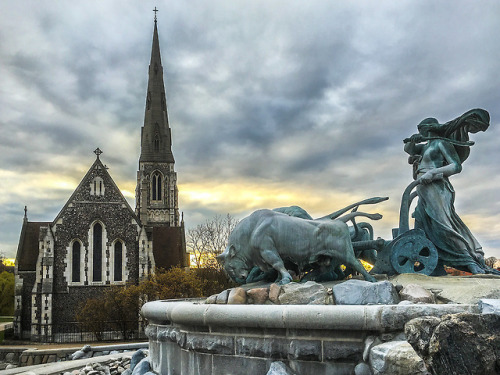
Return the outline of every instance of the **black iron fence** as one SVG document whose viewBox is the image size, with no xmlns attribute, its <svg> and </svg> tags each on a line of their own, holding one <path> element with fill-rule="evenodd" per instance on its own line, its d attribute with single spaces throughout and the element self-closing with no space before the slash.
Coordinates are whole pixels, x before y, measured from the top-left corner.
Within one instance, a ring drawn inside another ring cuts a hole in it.
<svg viewBox="0 0 500 375">
<path fill-rule="evenodd" d="M 123 321 L 121 322 L 111 321 L 105 322 L 94 322 L 91 326 L 77 322 L 69 322 L 53 324 L 43 324 L 32 326 L 32 333 L 31 337 L 33 341 L 46 342 L 59 342 L 63 343 L 80 342 L 112 341 L 144 339 L 146 337 L 144 333 L 145 322 L 139 321 Z"/>
</svg>

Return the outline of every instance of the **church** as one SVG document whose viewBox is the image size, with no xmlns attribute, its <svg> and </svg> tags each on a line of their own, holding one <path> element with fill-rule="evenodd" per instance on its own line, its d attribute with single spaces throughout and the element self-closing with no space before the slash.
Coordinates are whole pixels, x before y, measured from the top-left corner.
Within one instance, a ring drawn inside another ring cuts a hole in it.
<svg viewBox="0 0 500 375">
<path fill-rule="evenodd" d="M 14 331 L 15 337 L 37 341 L 57 341 L 65 323 L 74 322 L 76 309 L 79 303 L 87 298 L 94 296 L 113 285 L 137 284 L 157 268 L 167 268 L 178 265 L 185 268 L 190 264 L 186 249 L 184 223 L 179 214 L 178 201 L 177 175 L 174 168 L 175 163 L 172 151 L 172 138 L 168 118 L 156 16 L 155 15 L 151 57 L 149 68 L 144 121 L 141 131 L 141 150 L 137 178 L 135 210 L 131 208 L 101 160 L 102 151 L 98 148 L 94 151 L 96 158 L 88 171 L 54 220 L 49 222 L 29 222 L 26 208 L 16 257 L 15 280 L 15 304 Z"/>
</svg>

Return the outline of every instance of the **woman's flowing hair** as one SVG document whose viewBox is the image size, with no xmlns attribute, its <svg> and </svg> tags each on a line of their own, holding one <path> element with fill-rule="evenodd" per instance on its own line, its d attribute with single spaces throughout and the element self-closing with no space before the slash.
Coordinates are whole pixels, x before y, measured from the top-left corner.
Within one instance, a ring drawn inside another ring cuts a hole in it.
<svg viewBox="0 0 500 375">
<path fill-rule="evenodd" d="M 489 127 L 490 117 L 488 112 L 482 109 L 473 109 L 454 119 L 444 124 L 440 124 L 434 128 L 438 135 L 453 140 L 463 142 L 469 141 L 469 133 L 476 133 L 480 131 L 484 131 Z M 462 163 L 467 159 L 470 153 L 470 146 L 455 145 L 454 146 Z"/>
</svg>

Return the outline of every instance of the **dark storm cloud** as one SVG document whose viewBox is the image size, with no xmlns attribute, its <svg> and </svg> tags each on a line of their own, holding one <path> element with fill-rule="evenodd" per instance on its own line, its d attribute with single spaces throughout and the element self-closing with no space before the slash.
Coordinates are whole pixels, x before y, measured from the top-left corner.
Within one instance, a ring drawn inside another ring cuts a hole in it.
<svg viewBox="0 0 500 375">
<path fill-rule="evenodd" d="M 202 157 L 208 164 L 224 155 L 228 155 L 227 145 L 248 149 L 254 147 L 269 152 L 263 159 L 248 152 L 235 152 L 236 156 L 242 155 L 241 163 L 250 165 L 247 170 L 255 172 L 259 168 L 262 174 L 269 172 L 267 168 L 257 167 L 265 165 L 277 140 L 293 136 L 305 130 L 311 134 L 311 139 L 329 136 L 328 128 L 339 127 L 338 117 L 333 114 L 323 127 L 315 127 L 318 101 L 322 99 L 329 88 L 341 87 L 345 82 L 360 80 L 359 86 L 347 87 L 343 93 L 343 101 L 349 104 L 349 117 L 345 117 L 341 136 L 332 138 L 330 150 L 317 150 L 312 147 L 310 153 L 304 154 L 302 159 L 281 163 L 283 175 L 311 166 L 315 172 L 322 161 L 340 158 L 358 158 L 367 150 L 376 155 L 378 150 L 382 151 L 393 143 L 396 137 L 400 139 L 416 131 L 415 124 L 422 118 L 407 118 L 408 114 L 419 108 L 426 110 L 432 109 L 434 115 L 444 114 L 450 117 L 459 115 L 441 107 L 441 102 L 455 102 L 471 88 L 466 84 L 462 89 L 458 82 L 471 72 L 482 73 L 482 63 L 474 65 L 474 60 L 468 61 L 466 47 L 474 48 L 471 37 L 457 38 L 454 32 L 450 33 L 450 24 L 456 21 L 456 17 L 448 21 L 441 18 L 443 14 L 438 12 L 429 23 L 421 21 L 416 13 L 414 17 L 405 17 L 399 26 L 394 19 L 386 22 L 395 29 L 395 35 L 387 40 L 375 40 L 376 44 L 370 47 L 373 51 L 365 51 L 363 44 L 356 45 L 349 33 L 340 35 L 345 38 L 345 48 L 332 48 L 331 38 L 308 39 L 307 47 L 301 45 L 302 37 L 291 28 L 286 28 L 294 42 L 293 47 L 273 48 L 273 41 L 269 42 L 271 54 L 281 57 L 283 72 L 267 80 L 259 80 L 259 73 L 266 68 L 267 55 L 260 65 L 246 55 L 240 56 L 233 66 L 239 77 L 231 77 L 227 83 L 241 89 L 241 95 L 236 95 L 239 121 L 226 117 L 218 117 L 216 123 L 207 122 L 204 135 L 190 141 L 196 143 L 196 152 L 191 154 L 193 159 Z M 229 129 L 226 124 L 238 123 L 237 129 Z M 266 34 L 268 25 L 264 25 L 261 34 Z M 204 169 L 207 174 L 213 173 L 212 168 Z M 461 58 L 457 60 L 450 57 L 450 53 Z M 440 35 L 441 41 L 435 41 L 435 35 Z M 440 108 L 436 108 L 432 103 L 440 103 Z M 273 40 L 281 40 L 279 34 Z M 324 62 L 332 62 L 328 67 Z M 335 74 L 338 70 L 345 74 Z M 471 16 L 479 14 L 476 10 Z"/>
</svg>

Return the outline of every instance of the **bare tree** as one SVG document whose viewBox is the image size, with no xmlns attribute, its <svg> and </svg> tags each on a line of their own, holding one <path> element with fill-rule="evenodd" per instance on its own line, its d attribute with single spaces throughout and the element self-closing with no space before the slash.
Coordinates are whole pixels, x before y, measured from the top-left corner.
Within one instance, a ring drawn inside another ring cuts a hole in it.
<svg viewBox="0 0 500 375">
<path fill-rule="evenodd" d="M 195 267 L 218 267 L 215 257 L 223 252 L 227 244 L 229 236 L 239 221 L 229 214 L 225 216 L 217 215 L 213 218 L 188 230 L 187 237 L 187 246 L 194 259 Z"/>
</svg>

